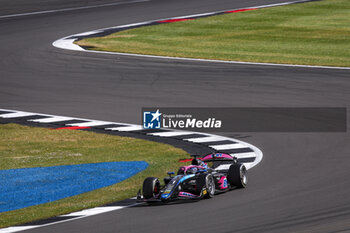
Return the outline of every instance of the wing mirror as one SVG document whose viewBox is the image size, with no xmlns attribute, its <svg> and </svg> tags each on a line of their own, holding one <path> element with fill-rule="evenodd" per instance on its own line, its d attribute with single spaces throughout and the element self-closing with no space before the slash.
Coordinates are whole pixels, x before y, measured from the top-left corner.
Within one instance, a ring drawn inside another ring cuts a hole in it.
<svg viewBox="0 0 350 233">
<path fill-rule="evenodd" d="M 167 172 L 167 174 L 171 177 L 173 177 L 171 176 L 175 174 L 175 172 Z"/>
</svg>

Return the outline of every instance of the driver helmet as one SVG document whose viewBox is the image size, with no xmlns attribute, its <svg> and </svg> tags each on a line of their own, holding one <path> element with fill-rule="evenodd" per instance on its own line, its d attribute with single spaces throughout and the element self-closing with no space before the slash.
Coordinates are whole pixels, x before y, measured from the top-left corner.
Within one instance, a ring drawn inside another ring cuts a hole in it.
<svg viewBox="0 0 350 233">
<path fill-rule="evenodd" d="M 207 164 L 201 160 L 199 159 L 193 159 L 192 161 L 192 165 L 203 166 L 201 167 L 208 168 Z"/>
<path fill-rule="evenodd" d="M 204 162 L 200 160 L 198 164 L 200 166 L 205 167 L 203 168 L 208 168 L 208 165 Z"/>
<path fill-rule="evenodd" d="M 186 173 L 189 174 L 196 174 L 198 172 L 198 168 L 196 167 L 192 167 L 188 169 Z"/>
</svg>

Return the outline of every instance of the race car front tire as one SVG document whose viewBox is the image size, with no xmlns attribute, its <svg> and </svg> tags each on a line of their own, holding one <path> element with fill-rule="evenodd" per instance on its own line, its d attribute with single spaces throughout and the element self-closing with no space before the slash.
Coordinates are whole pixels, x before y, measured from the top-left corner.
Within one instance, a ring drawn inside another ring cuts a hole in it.
<svg viewBox="0 0 350 233">
<path fill-rule="evenodd" d="M 159 195 L 160 187 L 160 182 L 158 178 L 154 177 L 149 177 L 145 179 L 143 183 L 143 189 L 142 187 L 143 195 L 144 199 L 149 199 L 154 198 L 158 193 Z"/>
<path fill-rule="evenodd" d="M 203 194 L 202 194 L 204 198 L 210 198 L 214 196 L 215 192 L 215 182 L 213 176 L 210 174 L 200 174 L 197 181 L 197 188 L 199 192 L 203 192 Z"/>
<path fill-rule="evenodd" d="M 228 180 L 231 186 L 234 186 L 240 188 L 245 188 L 247 184 L 247 176 L 246 171 L 247 171 L 244 165 L 242 164 L 232 164 L 229 169 L 228 174 Z"/>
</svg>

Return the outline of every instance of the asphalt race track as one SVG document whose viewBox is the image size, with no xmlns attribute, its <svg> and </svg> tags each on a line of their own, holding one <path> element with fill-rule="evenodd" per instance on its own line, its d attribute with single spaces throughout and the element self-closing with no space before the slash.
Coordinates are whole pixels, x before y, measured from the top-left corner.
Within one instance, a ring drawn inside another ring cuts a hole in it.
<svg viewBox="0 0 350 233">
<path fill-rule="evenodd" d="M 176 107 L 350 107 L 350 70 L 345 70 L 254 65 L 226 64 L 203 62 L 180 61 L 76 52 L 54 48 L 52 42 L 64 36 L 101 28 L 163 18 L 220 10 L 282 2 L 283 0 L 220 1 L 216 0 L 151 0 L 143 2 L 120 1 L 119 5 L 15 17 L 0 17 L 0 107 L 19 110 L 139 124 L 141 107 L 163 106 Z M 92 232 L 171 232 L 308 233 L 350 232 L 350 133 L 253 133 L 242 135 L 244 140 L 260 148 L 264 154 L 264 160 L 249 172 L 249 188 L 219 195 L 212 199 L 192 203 L 155 206 L 141 205 L 77 220 L 30 230 L 25 232 Z M 81 1 L 58 0 L 48 4 L 43 0 L 1 0 L 0 16 L 22 13 L 112 3 L 117 1 Z M 224 136 L 232 136 L 238 133 L 233 131 Z"/>
</svg>

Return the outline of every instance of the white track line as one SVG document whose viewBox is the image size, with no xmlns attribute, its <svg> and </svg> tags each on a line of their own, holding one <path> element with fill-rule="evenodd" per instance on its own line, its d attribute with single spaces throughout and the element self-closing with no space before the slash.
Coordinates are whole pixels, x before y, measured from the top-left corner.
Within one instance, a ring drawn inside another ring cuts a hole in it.
<svg viewBox="0 0 350 233">
<path fill-rule="evenodd" d="M 242 153 L 233 153 L 229 155 L 234 156 L 239 159 L 246 158 L 251 158 L 256 156 L 254 152 L 246 152 Z"/>
<path fill-rule="evenodd" d="M 79 46 L 73 43 L 76 39 L 70 39 L 68 38 L 76 37 L 84 35 L 91 35 L 110 29 L 121 28 L 139 25 L 143 25 L 155 22 L 173 19 L 179 19 L 195 17 L 209 15 L 213 14 L 227 11 L 231 11 L 243 9 L 249 9 L 253 8 L 258 9 L 272 7 L 288 5 L 296 3 L 301 3 L 306 1 L 290 1 L 292 2 L 287 2 L 272 4 L 256 6 L 249 7 L 243 8 L 231 9 L 223 11 L 203 13 L 176 17 L 170 18 L 160 19 L 149 21 L 132 24 L 116 26 L 112 27 L 104 28 L 88 32 L 85 32 L 68 36 L 57 40 L 52 43 L 53 46 L 58 48 L 77 51 L 82 51 L 92 53 L 109 54 L 113 55 L 130 56 L 148 58 L 165 59 L 185 61 L 189 61 L 208 62 L 216 63 L 235 64 L 272 66 L 310 68 L 330 69 L 343 70 L 350 70 L 350 67 L 341 67 L 325 66 L 309 65 L 287 64 L 270 63 L 256 62 L 232 61 L 219 60 L 211 59 L 199 59 L 195 58 L 175 57 L 166 56 L 148 55 L 142 54 L 124 53 L 90 50 L 86 50 Z"/>
<path fill-rule="evenodd" d="M 91 216 L 89 215 L 85 215 L 81 216 L 78 216 L 75 218 L 59 221 L 41 225 L 25 226 L 17 226 L 0 229 L 0 233 L 9 233 L 22 231 L 37 228 L 39 228 L 43 227 L 57 224 L 72 221 L 77 220 L 83 218 Z M 133 204 L 125 206 L 120 206 L 117 210 L 134 206 L 139 204 L 140 203 L 137 203 Z M 115 211 L 107 208 L 105 212 L 99 211 L 101 212 L 97 214 L 105 213 L 106 212 Z M 96 213 L 92 215 L 96 215 L 97 213 Z M 68 216 L 66 215 L 61 215 L 64 216 Z M 104 208 L 106 207 L 102 207 L 100 208 Z M 88 208 L 87 210 L 89 210 Z M 72 214 L 74 214 L 73 212 Z M 59 215 L 58 217 L 60 217 Z"/>
<path fill-rule="evenodd" d="M 11 113 L 0 114 L 0 118 L 13 118 L 29 116 L 39 115 L 37 119 L 31 119 L 27 121 L 34 121 L 32 122 L 38 121 L 38 123 L 42 123 L 39 121 L 48 118 L 67 118 L 77 120 L 92 122 L 97 120 L 85 119 L 85 118 L 60 116 L 45 114 L 36 113 L 13 110 L 5 109 L 0 109 L 0 111 L 4 111 L 9 112 Z M 113 122 L 109 122 L 111 123 L 120 125 L 131 126 L 130 124 L 121 123 Z"/>
<path fill-rule="evenodd" d="M 59 48 L 63 48 L 68 50 L 81 51 L 87 51 L 89 50 L 85 50 L 79 46 L 73 43 L 77 39 L 61 39 L 59 40 L 55 40 L 57 41 L 53 42 L 53 46 Z"/>
<path fill-rule="evenodd" d="M 70 214 L 62 215 L 60 216 L 64 217 L 81 216 L 90 216 L 95 215 L 112 211 L 121 209 L 124 207 L 122 206 L 112 206 L 110 207 L 97 207 L 80 211 L 71 213 Z"/>
<path fill-rule="evenodd" d="M 0 233 L 9 233 L 22 231 L 32 229 L 38 227 L 36 226 L 32 225 L 34 226 L 19 226 L 11 227 L 0 229 Z"/>
<path fill-rule="evenodd" d="M 127 126 L 117 127 L 109 128 L 105 128 L 105 130 L 118 131 L 124 132 L 135 131 L 143 130 L 144 128 L 142 126 L 138 125 L 131 125 Z"/>
<path fill-rule="evenodd" d="M 209 147 L 213 148 L 214 149 L 219 151 L 221 150 L 236 149 L 243 148 L 247 148 L 247 146 L 245 145 L 239 144 L 241 143 L 235 143 L 233 144 L 216 145 L 210 145 Z"/>
<path fill-rule="evenodd" d="M 83 50 L 84 52 L 95 53 L 105 54 L 116 55 L 127 56 L 142 57 L 147 58 L 164 59 L 175 60 L 184 61 L 205 62 L 217 63 L 232 64 L 253 65 L 274 66 L 286 67 L 307 68 L 333 69 L 338 70 L 350 70 L 350 67 L 341 67 L 323 66 L 307 65 L 287 64 L 269 63 L 255 62 L 233 61 L 218 60 L 208 59 L 187 58 L 183 57 L 172 57 L 166 56 L 148 55 L 140 54 L 124 53 L 112 52 L 102 51 L 86 50 L 75 44 L 72 44 L 78 46 L 80 51 Z M 57 47 L 55 42 L 52 44 L 56 47 Z"/>
<path fill-rule="evenodd" d="M 113 3 L 96 5 L 90 6 L 79 7 L 65 8 L 61 9 L 49 10 L 33 12 L 23 13 L 6 15 L 0 16 L 0 19 L 6 18 L 10 18 L 24 16 L 36 15 L 52 13 L 62 12 L 80 10 L 87 9 L 104 7 L 108 6 L 112 6 L 128 4 L 142 2 L 146 2 L 150 0 L 133 0 L 135 1 L 121 2 L 117 2 Z"/>
<path fill-rule="evenodd" d="M 206 62 L 217 63 L 232 64 L 253 65 L 274 66 L 286 67 L 307 68 L 316 68 L 325 69 L 346 70 L 350 70 L 350 67 L 339 67 L 325 66 L 307 65 L 287 64 L 269 63 L 255 62 L 233 61 L 218 60 L 208 59 L 187 58 L 183 57 L 171 57 L 167 56 L 147 55 L 139 54 L 123 53 L 113 52 L 101 51 L 87 50 L 83 49 L 84 52 L 95 53 L 106 54 L 117 55 L 128 56 L 141 57 L 148 58 L 165 59 L 174 60 L 185 61 Z"/>
<path fill-rule="evenodd" d="M 51 123 L 63 121 L 66 121 L 75 119 L 76 118 L 64 117 L 48 117 L 50 118 L 45 118 L 32 120 L 28 120 L 31 121 L 41 123 Z"/>
<path fill-rule="evenodd" d="M 180 136 L 193 134 L 195 132 L 185 131 L 174 131 L 170 132 L 164 132 L 150 133 L 146 134 L 149 135 L 156 136 L 165 137 L 169 137 Z"/>
<path fill-rule="evenodd" d="M 113 122 L 101 121 L 89 121 L 91 122 L 77 123 L 67 124 L 67 126 L 71 126 L 86 127 L 91 127 L 105 125 L 113 124 Z"/>
<path fill-rule="evenodd" d="M 219 136 L 210 136 L 206 137 L 196 138 L 185 139 L 183 140 L 195 143 L 203 143 L 210 142 L 223 141 L 227 140 L 227 137 Z"/>
<path fill-rule="evenodd" d="M 5 118 L 11 118 L 24 117 L 29 116 L 36 115 L 35 113 L 23 112 L 16 112 L 14 113 L 8 113 L 0 115 L 0 117 Z"/>
</svg>

